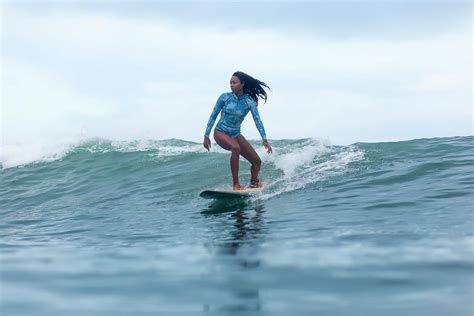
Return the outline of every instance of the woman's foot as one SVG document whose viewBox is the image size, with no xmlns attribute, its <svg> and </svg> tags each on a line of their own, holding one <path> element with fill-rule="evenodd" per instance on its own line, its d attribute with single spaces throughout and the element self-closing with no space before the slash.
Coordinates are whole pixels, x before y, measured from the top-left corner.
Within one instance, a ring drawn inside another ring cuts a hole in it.
<svg viewBox="0 0 474 316">
<path fill-rule="evenodd" d="M 234 192 L 235 191 L 244 190 L 248 188 L 244 186 L 242 186 L 239 184 L 235 185 L 233 187 Z"/>
<path fill-rule="evenodd" d="M 257 180 L 251 180 L 250 182 L 250 186 L 248 187 L 253 188 L 259 188 L 263 186 L 259 179 L 255 179 Z"/>
</svg>

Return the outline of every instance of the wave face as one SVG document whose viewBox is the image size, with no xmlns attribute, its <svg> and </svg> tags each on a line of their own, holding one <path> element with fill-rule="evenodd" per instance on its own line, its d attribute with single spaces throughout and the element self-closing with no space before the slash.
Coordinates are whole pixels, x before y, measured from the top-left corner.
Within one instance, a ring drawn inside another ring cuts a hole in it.
<svg viewBox="0 0 474 316">
<path fill-rule="evenodd" d="M 335 146 L 317 139 L 273 140 L 274 155 L 268 156 L 259 142 L 252 142 L 262 160 L 261 178 L 267 189 L 251 200 L 214 202 L 198 198 L 200 190 L 231 186 L 229 153 L 215 145 L 209 153 L 199 143 L 177 140 L 119 142 L 101 139 L 91 139 L 78 144 L 48 148 L 3 148 L 0 174 L 1 252 L 2 310 L 9 315 L 98 314 L 223 311 L 264 312 L 381 315 L 472 315 L 473 254 L 474 136 L 381 143 L 356 143 L 349 146 Z M 240 183 L 247 184 L 250 177 L 250 164 L 242 158 L 240 164 Z"/>
</svg>

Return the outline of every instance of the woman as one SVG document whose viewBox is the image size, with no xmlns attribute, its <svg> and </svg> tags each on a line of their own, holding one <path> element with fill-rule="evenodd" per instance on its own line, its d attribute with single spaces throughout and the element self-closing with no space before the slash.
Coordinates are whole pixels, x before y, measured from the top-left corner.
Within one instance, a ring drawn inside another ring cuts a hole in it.
<svg viewBox="0 0 474 316">
<path fill-rule="evenodd" d="M 257 109 L 258 103 L 258 97 L 267 100 L 267 94 L 263 87 L 269 88 L 266 84 L 242 72 L 237 71 L 233 74 L 230 80 L 230 87 L 232 92 L 224 93 L 219 97 L 213 110 L 208 122 L 203 144 L 205 148 L 209 151 L 211 146 L 209 135 L 219 112 L 223 111 L 214 131 L 214 139 L 221 147 L 231 152 L 231 157 L 230 162 L 233 181 L 233 190 L 242 190 L 246 188 L 240 185 L 238 177 L 239 167 L 239 156 L 241 155 L 251 163 L 251 172 L 250 187 L 254 188 L 262 186 L 258 178 L 261 164 L 261 160 L 257 153 L 240 132 L 240 126 L 248 112 L 251 112 L 257 128 L 263 140 L 263 145 L 269 154 L 272 154 L 272 149 L 266 138 L 266 134 Z"/>
</svg>

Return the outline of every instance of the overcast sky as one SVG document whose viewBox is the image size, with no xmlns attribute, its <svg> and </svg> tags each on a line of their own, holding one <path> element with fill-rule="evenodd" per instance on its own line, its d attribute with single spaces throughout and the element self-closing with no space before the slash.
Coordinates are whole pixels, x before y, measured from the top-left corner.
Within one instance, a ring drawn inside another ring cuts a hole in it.
<svg viewBox="0 0 474 316">
<path fill-rule="evenodd" d="M 99 137 L 119 140 L 176 138 L 201 142 L 210 113 L 219 95 L 230 90 L 228 81 L 235 70 L 243 71 L 265 82 L 272 88 L 267 103 L 258 107 L 269 139 L 320 137 L 335 144 L 399 140 L 473 134 L 472 79 L 473 6 L 471 2 L 425 1 L 416 3 L 393 1 L 305 2 L 271 1 L 229 3 L 186 1 L 176 3 L 155 1 L 99 2 L 60 1 L 50 2 L 3 1 L 1 5 L 2 29 L 1 87 L 2 91 L 2 144 L 64 139 L 78 137 Z M 250 114 L 243 125 L 242 132 L 248 139 L 260 139 Z"/>
</svg>

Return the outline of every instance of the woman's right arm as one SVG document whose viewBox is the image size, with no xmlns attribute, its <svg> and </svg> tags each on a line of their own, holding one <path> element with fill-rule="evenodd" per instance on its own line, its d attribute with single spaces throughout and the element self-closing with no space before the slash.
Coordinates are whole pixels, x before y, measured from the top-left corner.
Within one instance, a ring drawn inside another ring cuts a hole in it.
<svg viewBox="0 0 474 316">
<path fill-rule="evenodd" d="M 211 145 L 211 143 L 209 137 L 212 128 L 214 124 L 216 119 L 224 104 L 224 94 L 221 94 L 216 103 L 210 117 L 208 121 L 207 126 L 205 133 L 203 145 L 209 152 Z"/>
<path fill-rule="evenodd" d="M 207 126 L 205 133 L 205 137 L 209 137 L 211 130 L 214 124 L 216 119 L 224 104 L 224 98 L 225 94 L 221 94 L 216 103 L 208 121 Z"/>
</svg>

